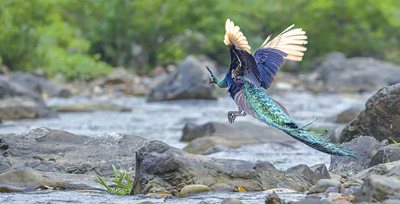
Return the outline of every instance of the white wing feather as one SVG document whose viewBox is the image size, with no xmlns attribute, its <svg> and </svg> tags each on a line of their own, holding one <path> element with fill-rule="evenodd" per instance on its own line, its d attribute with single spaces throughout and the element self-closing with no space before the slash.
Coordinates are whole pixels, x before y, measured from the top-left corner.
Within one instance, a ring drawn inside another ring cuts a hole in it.
<svg viewBox="0 0 400 204">
<path fill-rule="evenodd" d="M 295 29 L 291 29 L 294 27 L 294 24 L 287 28 L 281 33 L 269 42 L 271 35 L 267 37 L 267 38 L 261 46 L 261 48 L 274 48 L 282 51 L 288 54 L 285 58 L 286 59 L 296 61 L 301 61 L 304 54 L 303 52 L 307 50 L 307 48 L 301 45 L 304 45 L 308 43 L 307 38 L 304 31 L 300 28 Z"/>
<path fill-rule="evenodd" d="M 241 50 L 243 50 L 251 54 L 251 47 L 250 47 L 246 38 L 240 30 L 240 27 L 234 25 L 234 22 L 229 19 L 227 19 L 225 26 L 226 31 L 224 39 L 224 43 L 229 46 L 230 45 L 234 45 L 236 49 Z"/>
</svg>

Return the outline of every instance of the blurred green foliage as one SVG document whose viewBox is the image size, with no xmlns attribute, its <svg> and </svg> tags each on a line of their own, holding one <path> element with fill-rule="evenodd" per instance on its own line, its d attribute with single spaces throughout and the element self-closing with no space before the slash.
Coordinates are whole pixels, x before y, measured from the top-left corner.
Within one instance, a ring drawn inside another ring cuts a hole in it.
<svg viewBox="0 0 400 204">
<path fill-rule="evenodd" d="M 371 56 L 400 64 L 400 1 L 390 0 L 381 1 L 375 0 L 360 0 L 348 1 L 344 0 L 326 1 L 300 0 L 250 0 L 244 1 L 230 0 L 116 0 L 1 0 L 0 5 L 0 60 L 13 70 L 27 70 L 39 67 L 47 70 L 50 76 L 61 72 L 70 79 L 91 79 L 107 72 L 113 67 L 118 66 L 132 67 L 136 70 L 147 69 L 159 64 L 166 65 L 179 62 L 188 54 L 205 54 L 225 65 L 229 64 L 229 53 L 223 42 L 225 20 L 229 18 L 239 25 L 255 51 L 269 33 L 277 34 L 293 23 L 307 31 L 309 38 L 308 50 L 304 58 L 303 68 L 315 57 L 331 51 L 342 51 L 349 57 L 358 56 Z"/>
</svg>

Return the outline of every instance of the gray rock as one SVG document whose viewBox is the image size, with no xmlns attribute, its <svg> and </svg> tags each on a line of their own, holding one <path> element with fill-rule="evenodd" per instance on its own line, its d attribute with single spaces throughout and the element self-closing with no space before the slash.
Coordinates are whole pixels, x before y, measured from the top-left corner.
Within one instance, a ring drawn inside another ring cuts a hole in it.
<svg viewBox="0 0 400 204">
<path fill-rule="evenodd" d="M 243 145 L 243 144 L 238 141 L 221 138 L 221 137 L 214 136 L 212 137 L 201 137 L 194 140 L 189 143 L 183 150 L 190 153 L 197 154 L 201 154 L 205 155 L 227 150 L 230 149 L 234 149 L 238 148 Z"/>
<path fill-rule="evenodd" d="M 354 120 L 345 127 L 341 135 L 341 142 L 345 142 L 349 141 L 354 138 L 358 137 L 362 135 L 367 135 L 375 137 L 377 140 L 382 141 L 387 138 L 391 142 L 393 138 L 396 141 L 400 141 L 400 83 L 384 88 L 380 90 L 370 98 L 368 100 L 366 103 L 366 109 L 361 112 Z"/>
<path fill-rule="evenodd" d="M 330 171 L 343 177 L 351 176 L 363 170 L 368 168 L 371 161 L 372 157 L 377 151 L 379 147 L 379 142 L 375 138 L 367 136 L 362 136 L 354 139 L 350 142 L 344 143 L 341 145 L 342 148 L 347 149 L 354 151 L 357 158 L 341 156 L 332 156 L 331 158 Z"/>
<path fill-rule="evenodd" d="M 8 98 L 18 96 L 22 97 L 26 97 L 34 99 L 35 101 L 42 102 L 42 99 L 40 94 L 36 92 L 33 92 L 29 90 L 23 86 L 17 83 L 10 81 L 8 77 L 0 75 L 0 99 Z"/>
<path fill-rule="evenodd" d="M 207 60 L 205 61 L 201 61 L 197 58 L 193 56 L 188 56 L 184 61 L 180 63 L 177 69 L 170 74 L 166 79 L 162 81 L 150 90 L 147 96 L 147 100 L 150 102 L 159 101 L 165 101 L 183 99 L 215 99 L 217 98 L 213 91 L 215 86 L 209 84 L 209 79 L 210 75 L 205 67 L 207 66 L 211 69 L 216 67 L 215 63 Z"/>
<path fill-rule="evenodd" d="M 312 184 L 299 175 L 286 174 L 276 169 L 268 162 L 260 162 L 256 164 L 247 161 L 211 158 L 200 155 L 191 154 L 170 146 L 160 141 L 152 141 L 139 150 L 136 155 L 135 180 L 132 194 L 144 194 L 156 192 L 169 192 L 173 194 L 189 184 L 200 184 L 208 186 L 212 189 L 216 186 L 220 187 L 222 183 L 225 187 L 231 187 L 233 190 L 240 186 L 249 191 L 260 191 L 264 188 L 269 189 L 274 188 L 279 184 L 285 184 L 298 191 L 304 191 L 310 188 Z"/>
<path fill-rule="evenodd" d="M 3 172 L 12 169 L 24 167 L 29 167 L 39 171 L 79 174 L 98 174 L 104 176 L 113 176 L 113 171 L 110 164 L 114 164 L 118 169 L 130 170 L 135 161 L 135 152 L 142 146 L 147 144 L 148 140 L 137 136 L 126 135 L 115 133 L 108 133 L 100 135 L 96 137 L 90 137 L 77 135 L 63 131 L 44 128 L 37 128 L 18 135 L 14 134 L 0 134 L 1 143 L 0 145 L 6 148 L 0 149 L 1 157 L 7 158 L 11 168 L 3 168 Z"/>
<path fill-rule="evenodd" d="M 183 134 L 181 138 L 181 141 L 185 141 L 189 142 L 199 137 L 210 136 L 216 131 L 214 125 L 216 123 L 212 122 L 210 122 L 203 125 L 197 125 L 190 123 L 185 124 L 184 128 L 183 129 Z"/>
<path fill-rule="evenodd" d="M 329 173 L 325 165 L 323 164 L 313 166 L 314 171 L 309 167 L 307 165 L 301 164 L 290 168 L 285 171 L 285 173 L 290 174 L 297 175 L 301 175 L 305 180 L 309 180 L 310 183 L 316 183 L 318 180 L 326 178 L 330 179 Z"/>
<path fill-rule="evenodd" d="M 55 109 L 59 112 L 82 112 L 101 111 L 111 111 L 124 112 L 131 111 L 131 109 L 126 107 L 110 103 L 104 102 L 98 102 L 88 101 L 90 102 L 85 102 L 67 105 L 55 107 Z"/>
<path fill-rule="evenodd" d="M 338 189 L 342 188 L 341 187 L 341 183 L 339 181 L 328 179 L 320 179 L 316 184 L 314 190 L 315 192 L 320 193 L 327 191 L 328 188 L 330 187 L 334 187 Z"/>
<path fill-rule="evenodd" d="M 343 92 L 366 92 L 375 91 L 385 86 L 391 85 L 400 82 L 400 67 L 396 65 L 385 62 L 372 58 L 361 57 L 349 58 L 348 59 L 341 53 L 331 53 L 326 58 L 324 62 L 319 66 L 315 72 L 317 79 L 323 82 L 321 89 L 324 91 Z M 377 74 L 377 67 L 379 67 L 379 74 Z"/>
<path fill-rule="evenodd" d="M 311 170 L 318 180 L 321 179 L 331 179 L 329 172 L 325 164 L 317 164 L 315 165 L 310 167 Z"/>
<path fill-rule="evenodd" d="M 126 69 L 122 67 L 118 67 L 106 76 L 104 78 L 100 78 L 92 81 L 90 84 L 91 87 L 95 87 L 95 94 L 107 94 L 111 91 L 112 92 L 117 92 L 127 94 L 145 94 L 148 88 L 150 81 L 145 77 L 140 77 L 131 73 Z"/>
<path fill-rule="evenodd" d="M 233 198 L 226 198 L 220 203 L 223 204 L 242 204 L 242 203 L 239 199 Z"/>
<path fill-rule="evenodd" d="M 269 194 L 265 202 L 265 204 L 282 204 L 282 202 L 278 195 L 277 195 L 274 190 L 271 194 Z"/>
<path fill-rule="evenodd" d="M 208 192 L 212 190 L 207 186 L 203 185 L 186 185 L 188 186 L 184 186 L 180 191 L 179 197 L 184 198 L 191 195 L 201 193 Z"/>
<path fill-rule="evenodd" d="M 46 106 L 43 102 L 29 97 L 21 97 L 17 96 L 8 98 L 0 99 L 0 120 L 28 119 L 45 118 L 57 117 L 57 113 L 51 109 Z"/>
<path fill-rule="evenodd" d="M 104 87 L 108 85 L 126 84 L 130 84 L 134 81 L 136 76 L 128 72 L 125 68 L 121 67 L 119 67 L 115 69 L 105 77 L 103 78 L 98 79 L 92 82 L 93 85 L 101 86 Z"/>
<path fill-rule="evenodd" d="M 360 202 L 381 202 L 387 199 L 387 196 L 391 195 L 395 195 L 399 193 L 400 191 L 400 180 L 394 177 L 387 177 L 379 175 L 370 175 L 365 181 L 363 185 L 362 186 L 360 191 L 356 193 L 354 200 L 355 203 Z"/>
<path fill-rule="evenodd" d="M 11 77 L 11 81 L 21 85 L 23 86 L 27 89 L 32 92 L 35 92 L 41 95 L 45 94 L 46 95 L 50 97 L 67 97 L 71 96 L 71 91 L 68 89 L 60 85 L 53 84 L 49 82 L 45 79 L 34 75 L 29 73 L 19 72 L 14 72 Z"/>
<path fill-rule="evenodd" d="M 60 190 L 68 189 L 101 190 L 100 185 L 94 182 L 95 179 L 97 179 L 96 175 L 92 175 L 66 174 L 55 172 L 42 172 L 34 170 L 30 168 L 25 167 L 9 171 L 0 175 L 0 192 L 7 192 L 14 191 L 18 188 L 18 191 L 31 191 L 41 186 L 48 186 L 55 189 L 62 189 Z"/>
<path fill-rule="evenodd" d="M 351 181 L 364 180 L 370 175 L 377 175 L 396 176 L 400 176 L 400 161 L 394 161 L 394 162 L 378 164 L 378 165 L 371 167 L 360 172 L 355 175 L 352 176 L 348 179 Z"/>
<path fill-rule="evenodd" d="M 400 160 L 400 147 L 394 144 L 391 145 L 380 147 L 376 154 L 374 154 L 369 165 L 369 167 L 375 166 L 375 165 L 383 163 L 391 162 L 395 161 Z"/>
<path fill-rule="evenodd" d="M 57 113 L 46 106 L 42 99 L 40 94 L 29 90 L 23 86 L 17 83 L 10 81 L 8 77 L 0 75 L 0 120 L 23 119 L 30 119 L 46 117 L 56 117 Z"/>
</svg>

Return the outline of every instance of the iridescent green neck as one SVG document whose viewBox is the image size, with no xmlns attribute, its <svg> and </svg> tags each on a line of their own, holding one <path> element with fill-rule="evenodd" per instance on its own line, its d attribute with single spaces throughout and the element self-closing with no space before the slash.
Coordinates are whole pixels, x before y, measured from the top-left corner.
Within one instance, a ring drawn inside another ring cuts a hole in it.
<svg viewBox="0 0 400 204">
<path fill-rule="evenodd" d="M 213 78 L 213 83 L 216 83 L 220 88 L 224 88 L 228 87 L 228 85 L 226 79 L 222 80 L 219 79 L 219 77 L 215 76 Z"/>
</svg>

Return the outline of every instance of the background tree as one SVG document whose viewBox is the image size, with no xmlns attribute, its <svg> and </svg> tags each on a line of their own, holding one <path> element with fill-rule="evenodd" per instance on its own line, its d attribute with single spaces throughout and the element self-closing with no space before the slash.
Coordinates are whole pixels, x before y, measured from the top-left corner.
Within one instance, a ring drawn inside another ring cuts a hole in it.
<svg viewBox="0 0 400 204">
<path fill-rule="evenodd" d="M 257 49 L 267 35 L 273 32 L 277 34 L 288 26 L 293 23 L 307 31 L 309 38 L 308 50 L 304 58 L 303 69 L 307 70 L 308 64 L 313 58 L 335 50 L 343 52 L 349 57 L 358 56 L 370 56 L 400 64 L 399 40 L 400 36 L 400 3 L 394 0 L 380 1 L 373 0 L 355 1 L 269 0 L 249 0 L 245 2 L 236 0 L 170 0 L 166 1 L 154 0 L 117 0 L 113 1 L 101 0 L 51 0 L 1 0 L 0 5 L 0 61 L 14 70 L 26 70 L 41 68 L 45 70 L 52 76 L 56 73 L 62 73 L 69 79 L 92 79 L 110 71 L 111 67 L 124 66 L 136 71 L 148 71 L 157 65 L 176 64 L 189 54 L 205 54 L 222 64 L 228 64 L 229 55 L 223 42 L 225 20 L 229 18 L 239 25 L 248 38 L 253 49 Z"/>
</svg>

